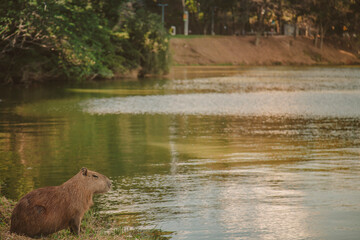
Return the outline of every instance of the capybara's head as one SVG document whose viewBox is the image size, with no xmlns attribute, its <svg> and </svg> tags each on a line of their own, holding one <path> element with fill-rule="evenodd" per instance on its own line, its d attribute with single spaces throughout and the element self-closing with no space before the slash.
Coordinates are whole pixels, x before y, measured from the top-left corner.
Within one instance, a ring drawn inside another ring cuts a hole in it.
<svg viewBox="0 0 360 240">
<path fill-rule="evenodd" d="M 90 191 L 96 194 L 99 193 L 104 193 L 110 190 L 111 186 L 111 181 L 105 176 L 101 174 L 94 171 L 88 170 L 87 168 L 83 167 L 80 171 L 79 175 L 81 176 L 81 179 L 84 185 L 84 187 Z"/>
</svg>

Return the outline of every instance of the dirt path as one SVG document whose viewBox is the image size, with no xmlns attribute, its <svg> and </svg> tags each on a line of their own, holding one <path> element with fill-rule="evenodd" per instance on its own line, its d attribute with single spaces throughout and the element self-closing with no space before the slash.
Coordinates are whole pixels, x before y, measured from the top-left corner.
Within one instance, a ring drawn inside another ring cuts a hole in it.
<svg viewBox="0 0 360 240">
<path fill-rule="evenodd" d="M 183 38 L 172 38 L 170 42 L 170 46 L 174 63 L 181 65 L 219 65 L 223 64 L 236 65 L 303 65 L 326 64 L 360 64 L 360 59 L 351 53 L 333 47 L 325 43 L 323 51 L 315 47 L 312 40 L 304 37 L 297 37 L 295 40 L 293 37 L 283 36 L 263 37 L 259 46 L 254 46 L 255 37 L 251 36 L 242 37 L 234 36 L 217 36 L 215 37 Z"/>
</svg>

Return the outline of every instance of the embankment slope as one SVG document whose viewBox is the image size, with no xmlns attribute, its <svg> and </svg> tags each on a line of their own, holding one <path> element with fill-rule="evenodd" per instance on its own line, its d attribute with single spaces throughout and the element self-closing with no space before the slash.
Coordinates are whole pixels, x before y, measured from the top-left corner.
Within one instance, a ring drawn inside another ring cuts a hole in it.
<svg viewBox="0 0 360 240">
<path fill-rule="evenodd" d="M 322 50 L 314 46 L 313 40 L 303 37 L 294 38 L 289 36 L 282 36 L 262 37 L 258 46 L 254 44 L 255 40 L 255 36 L 208 36 L 210 37 L 187 38 L 172 38 L 170 42 L 170 47 L 172 54 L 173 62 L 178 65 L 219 65 L 223 64 L 236 65 L 323 65 L 332 64 L 337 65 L 360 64 L 360 59 L 352 53 L 336 48 L 329 44 L 325 44 Z"/>
</svg>

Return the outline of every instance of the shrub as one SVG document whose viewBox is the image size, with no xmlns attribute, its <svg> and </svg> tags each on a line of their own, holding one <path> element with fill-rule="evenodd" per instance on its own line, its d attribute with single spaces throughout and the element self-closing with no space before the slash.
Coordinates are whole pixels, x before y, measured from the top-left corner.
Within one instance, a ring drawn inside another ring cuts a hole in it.
<svg viewBox="0 0 360 240">
<path fill-rule="evenodd" d="M 75 81 L 97 78 L 108 78 L 113 77 L 115 73 L 123 72 L 137 68 L 141 68 L 141 73 L 165 73 L 168 68 L 168 39 L 157 15 L 147 13 L 141 10 L 137 11 L 132 8 L 135 13 L 130 15 L 122 24 L 118 31 L 113 30 L 116 14 L 121 13 L 121 1 L 112 2 L 102 1 L 50 1 L 34 0 L 30 1 L 20 0 L 16 1 L 3 1 L 0 6 L 0 81 L 7 83 L 28 83 L 33 81 L 54 78 Z M 113 9 L 119 8 L 119 12 Z"/>
</svg>

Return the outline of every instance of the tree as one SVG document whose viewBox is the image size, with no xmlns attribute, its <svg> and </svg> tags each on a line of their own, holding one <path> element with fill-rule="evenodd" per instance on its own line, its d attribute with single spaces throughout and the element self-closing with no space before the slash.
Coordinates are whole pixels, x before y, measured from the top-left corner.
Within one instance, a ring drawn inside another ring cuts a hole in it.
<svg viewBox="0 0 360 240">
<path fill-rule="evenodd" d="M 351 1 L 345 0 L 313 0 L 311 3 L 311 13 L 314 17 L 315 23 L 319 27 L 320 37 L 320 49 L 322 49 L 324 40 L 326 34 L 331 28 L 339 25 L 339 23 L 342 23 L 346 17 L 346 13 L 348 8 Z"/>
<path fill-rule="evenodd" d="M 68 80 L 81 80 L 97 78 L 106 78 L 113 77 L 115 73 L 123 72 L 134 68 L 147 66 L 139 56 L 143 56 L 144 52 L 130 39 L 127 26 L 135 19 L 129 17 L 120 21 L 122 10 L 126 3 L 131 5 L 130 10 L 135 15 L 136 10 L 141 3 L 134 1 L 118 0 L 120 1 L 110 0 L 48 1 L 36 0 L 28 1 L 22 0 L 12 1 L 8 0 L 0 2 L 0 80 L 9 83 L 27 83 L 38 80 L 53 78 Z M 154 45 L 160 42 L 163 50 L 168 51 L 166 34 L 155 34 L 163 32 L 163 26 L 158 24 L 158 20 L 152 17 L 139 19 L 148 27 L 142 34 L 148 36 L 139 38 L 144 41 L 151 41 Z M 162 62 L 162 64 L 152 68 L 151 72 L 156 72 L 155 68 L 167 68 L 168 62 Z M 163 51 L 156 51 L 152 48 L 152 54 L 155 59 Z"/>
<path fill-rule="evenodd" d="M 286 5 L 285 7 L 290 14 L 292 15 L 292 19 L 291 19 L 294 26 L 294 38 L 296 38 L 298 27 L 298 18 L 302 16 L 304 16 L 308 14 L 310 10 L 309 9 L 309 4 L 308 0 L 288 0 L 286 1 Z"/>
<path fill-rule="evenodd" d="M 168 42 L 169 42 L 168 35 L 162 25 L 159 15 L 153 14 L 139 8 L 134 16 L 129 18 L 123 30 L 129 34 L 129 42 L 131 42 L 132 46 L 137 51 L 133 51 L 134 55 L 129 57 L 135 57 L 141 68 L 139 75 L 141 77 L 147 74 L 160 74 L 168 72 L 168 63 L 169 59 Z"/>
<path fill-rule="evenodd" d="M 241 32 L 244 36 L 247 30 L 248 32 L 250 29 L 250 25 L 249 21 L 251 8 L 252 1 L 248 0 L 240 0 L 238 3 L 239 15 L 239 19 L 238 21 L 240 25 Z"/>
<path fill-rule="evenodd" d="M 260 42 L 260 37 L 263 33 L 265 30 L 265 21 L 268 17 L 272 15 L 271 13 L 273 8 L 273 4 L 268 0 L 254 0 L 254 5 L 256 9 L 256 13 L 257 19 L 256 24 L 255 22 L 256 36 L 255 45 L 258 46 Z"/>
</svg>

